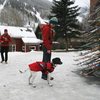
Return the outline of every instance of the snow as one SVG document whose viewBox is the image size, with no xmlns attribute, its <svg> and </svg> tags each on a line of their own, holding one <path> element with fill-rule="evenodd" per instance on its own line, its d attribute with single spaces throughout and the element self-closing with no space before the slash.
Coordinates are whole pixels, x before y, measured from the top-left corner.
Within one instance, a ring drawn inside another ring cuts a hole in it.
<svg viewBox="0 0 100 100">
<path fill-rule="evenodd" d="M 90 5 L 90 0 L 75 0 L 75 4 L 78 5 L 80 6 L 78 7 L 89 7 Z"/>
<path fill-rule="evenodd" d="M 40 24 L 45 24 L 45 22 L 41 17 L 39 12 L 38 14 L 37 10 L 35 15 L 39 21 Z"/>
<path fill-rule="evenodd" d="M 42 40 L 38 39 L 37 38 L 32 28 L 28 27 L 30 28 L 25 27 L 21 27 L 9 26 L 0 26 L 0 33 L 3 34 L 4 33 L 4 29 L 7 29 L 8 30 L 8 34 L 13 38 L 22 38 L 23 42 L 26 43 L 38 43 L 36 44 L 41 43 L 42 43 Z"/>
<path fill-rule="evenodd" d="M 2 26 L 1 24 L 0 29 L 0 33 L 3 34 L 4 33 L 4 29 L 7 29 L 10 36 L 14 38 L 20 38 L 25 37 L 30 38 L 31 37 L 36 38 L 36 36 L 32 28 L 26 28 L 28 27 L 24 28 L 26 27 L 22 27 L 8 26 Z"/>
<path fill-rule="evenodd" d="M 9 0 L 5 0 L 2 5 L 1 3 L 0 6 L 0 14 L 2 10 L 8 1 Z"/>
<path fill-rule="evenodd" d="M 42 40 L 34 38 L 22 38 L 23 42 L 26 43 L 34 43 L 35 44 L 42 43 Z"/>
<path fill-rule="evenodd" d="M 74 64 L 76 63 L 73 59 L 79 55 L 79 52 L 53 52 L 52 54 L 52 58 L 56 57 L 60 57 L 62 59 L 63 63 L 62 65 L 58 66 L 52 74 L 54 78 L 53 82 L 52 80 L 53 87 L 49 87 L 46 81 L 41 79 L 41 73 L 39 72 L 38 71 L 37 76 L 35 82 L 37 86 L 36 88 L 32 88 L 32 87 L 28 85 L 29 70 L 28 70 L 24 73 L 20 73 L 19 70 L 23 71 L 27 69 L 29 64 L 36 61 L 41 61 L 42 59 L 42 52 L 40 51 L 34 51 L 30 52 L 26 52 L 28 53 L 20 52 L 9 52 L 9 57 L 8 64 L 0 63 L 0 100 L 98 100 L 100 99 L 100 95 L 99 90 L 100 92 L 99 85 L 95 84 L 95 82 L 87 82 L 85 78 L 82 77 L 75 73 L 73 72 L 79 68 L 79 67 Z"/>
</svg>

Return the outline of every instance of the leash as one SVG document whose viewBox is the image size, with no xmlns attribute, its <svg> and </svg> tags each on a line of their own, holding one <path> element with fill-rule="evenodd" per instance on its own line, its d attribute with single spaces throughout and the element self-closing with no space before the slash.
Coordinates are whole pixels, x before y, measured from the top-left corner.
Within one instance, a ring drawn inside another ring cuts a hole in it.
<svg viewBox="0 0 100 100">
<path fill-rule="evenodd" d="M 36 62 L 42 69 L 42 73 L 44 71 L 45 72 L 46 71 L 50 73 L 51 71 L 51 69 L 48 69 L 47 63 L 43 62 L 45 63 L 42 64 L 38 62 Z M 52 64 L 53 68 L 52 66 L 53 70 L 56 66 Z"/>
<path fill-rule="evenodd" d="M 43 69 L 41 70 L 46 70 L 47 64 L 46 63 L 40 64 L 39 62 L 35 62 Z"/>
</svg>

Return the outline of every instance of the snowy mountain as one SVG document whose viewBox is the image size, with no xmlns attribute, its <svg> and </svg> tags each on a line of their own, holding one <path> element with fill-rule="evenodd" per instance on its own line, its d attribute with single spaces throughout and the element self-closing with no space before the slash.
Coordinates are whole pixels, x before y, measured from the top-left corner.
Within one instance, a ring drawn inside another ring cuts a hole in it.
<svg viewBox="0 0 100 100">
<path fill-rule="evenodd" d="M 14 7 L 19 8 L 17 7 L 22 8 L 23 8 L 23 7 L 25 4 L 29 6 L 33 6 L 37 9 L 40 10 L 44 9 L 42 10 L 50 10 L 51 4 L 52 4 L 50 1 L 46 0 L 0 0 L 0 4 L 1 4 L 5 1 L 7 1 L 7 2 L 6 6 L 10 5 L 12 8 L 16 8 Z"/>
<path fill-rule="evenodd" d="M 32 16 L 30 12 L 33 12 L 38 11 L 41 15 L 43 18 L 48 16 L 50 13 L 50 8 L 52 4 L 50 1 L 46 0 L 38 0 L 40 1 L 36 0 L 0 0 L 0 8 L 2 8 L 2 11 L 0 11 L 1 12 L 0 21 L 1 24 L 14 25 L 18 26 L 22 26 L 28 23 L 31 24 L 29 23 L 33 21 L 31 20 L 35 20 L 36 21 L 35 17 L 33 15 Z M 4 8 L 3 6 L 4 4 Z"/>
<path fill-rule="evenodd" d="M 33 6 L 37 9 L 41 10 L 41 9 L 45 10 L 49 10 L 51 6 L 51 2 L 50 2 L 47 0 L 21 0 L 21 2 L 25 2 L 28 3 Z"/>
</svg>

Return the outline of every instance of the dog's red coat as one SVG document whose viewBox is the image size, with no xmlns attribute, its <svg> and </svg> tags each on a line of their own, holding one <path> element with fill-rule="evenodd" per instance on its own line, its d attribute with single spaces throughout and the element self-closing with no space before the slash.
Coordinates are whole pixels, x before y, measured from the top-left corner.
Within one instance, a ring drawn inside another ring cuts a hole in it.
<svg viewBox="0 0 100 100">
<path fill-rule="evenodd" d="M 32 72 L 33 71 L 42 71 L 44 69 L 38 64 L 44 64 L 44 62 L 33 62 L 35 63 L 29 64 L 29 67 Z M 47 69 L 51 72 L 55 71 L 54 70 L 53 64 L 49 62 L 45 64 L 47 65 L 43 67 L 47 67 Z"/>
</svg>

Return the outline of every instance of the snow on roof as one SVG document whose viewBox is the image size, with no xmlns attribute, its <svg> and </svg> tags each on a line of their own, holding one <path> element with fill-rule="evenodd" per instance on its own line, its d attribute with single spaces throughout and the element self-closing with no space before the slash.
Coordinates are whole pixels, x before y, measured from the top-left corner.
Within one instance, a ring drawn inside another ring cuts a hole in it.
<svg viewBox="0 0 100 100">
<path fill-rule="evenodd" d="M 23 42 L 26 43 L 34 43 L 34 44 L 38 43 L 42 43 L 42 40 L 35 38 L 22 38 Z"/>
<path fill-rule="evenodd" d="M 16 38 L 24 38 L 22 37 L 27 38 L 36 38 L 36 36 L 32 28 L 19 27 L 11 26 L 0 26 L 0 33 L 3 34 L 4 33 L 4 29 L 7 29 L 8 31 L 8 33 L 11 37 Z"/>
</svg>

